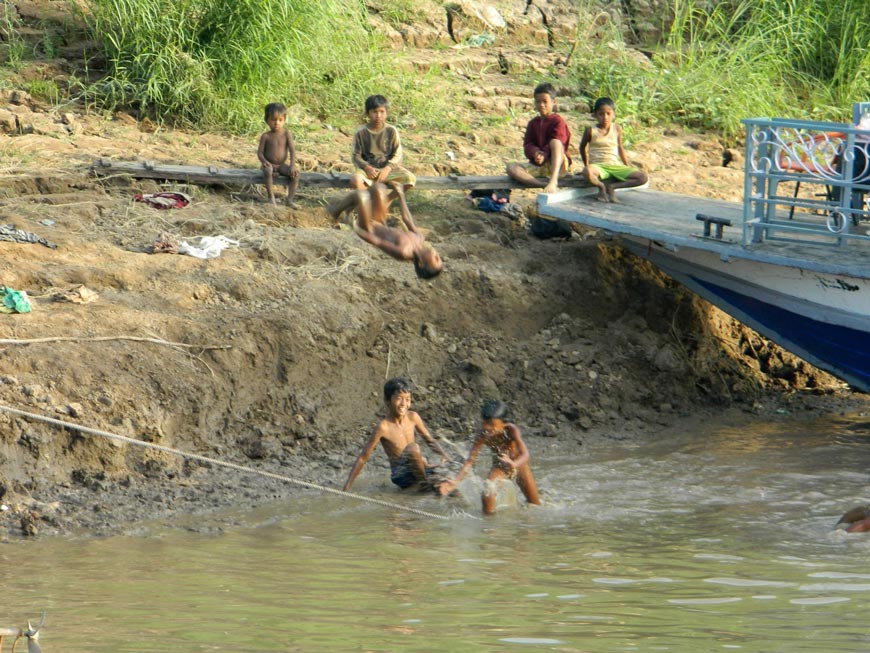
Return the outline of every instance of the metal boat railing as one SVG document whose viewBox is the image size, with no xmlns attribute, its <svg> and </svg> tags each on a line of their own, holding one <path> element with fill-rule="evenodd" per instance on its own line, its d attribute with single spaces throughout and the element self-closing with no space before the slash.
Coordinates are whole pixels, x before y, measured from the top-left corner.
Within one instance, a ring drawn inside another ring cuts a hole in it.
<svg viewBox="0 0 870 653">
<path fill-rule="evenodd" d="M 841 246 L 854 241 L 870 241 L 870 136 L 870 103 L 855 104 L 855 125 L 783 119 L 757 118 L 743 120 L 746 130 L 743 245 L 773 240 Z"/>
</svg>

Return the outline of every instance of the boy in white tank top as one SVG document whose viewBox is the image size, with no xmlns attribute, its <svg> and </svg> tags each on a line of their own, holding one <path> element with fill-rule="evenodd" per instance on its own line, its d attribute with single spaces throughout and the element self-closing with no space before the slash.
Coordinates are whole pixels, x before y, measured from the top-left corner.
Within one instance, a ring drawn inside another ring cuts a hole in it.
<svg viewBox="0 0 870 653">
<path fill-rule="evenodd" d="M 629 165 L 622 143 L 622 127 L 614 122 L 615 106 L 611 98 L 603 97 L 594 102 L 593 113 L 597 124 L 586 128 L 581 139 L 579 147 L 581 158 L 585 167 L 580 176 L 598 189 L 598 200 L 604 202 L 616 202 L 615 189 L 636 187 L 647 183 L 648 179 L 645 173 Z"/>
</svg>

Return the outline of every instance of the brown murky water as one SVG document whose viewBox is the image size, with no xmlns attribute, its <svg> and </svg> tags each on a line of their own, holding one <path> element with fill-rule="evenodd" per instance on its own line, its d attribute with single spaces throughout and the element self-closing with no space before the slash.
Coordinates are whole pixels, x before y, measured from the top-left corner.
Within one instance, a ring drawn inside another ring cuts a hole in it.
<svg viewBox="0 0 870 653">
<path fill-rule="evenodd" d="M 869 502 L 870 424 L 855 416 L 804 423 L 760 423 L 739 430 L 711 425 L 706 432 L 658 437 L 654 444 L 593 446 L 573 461 L 538 442 L 533 463 L 547 505 L 541 508 L 505 508 L 493 519 L 458 517 L 443 522 L 313 493 L 293 502 L 221 517 L 221 527 L 208 535 L 154 524 L 138 536 L 91 540 L 16 542 L 1 545 L 3 592 L 0 626 L 16 626 L 46 610 L 48 615 L 41 640 L 45 651 L 90 652 L 149 651 L 183 652 L 228 651 L 590 651 L 870 651 L 865 619 L 870 610 L 870 536 L 831 531 L 839 515 L 854 504 Z M 354 489 L 438 512 L 457 506 L 479 515 L 474 479 L 465 486 L 470 502 L 403 497 L 371 474 Z"/>
</svg>

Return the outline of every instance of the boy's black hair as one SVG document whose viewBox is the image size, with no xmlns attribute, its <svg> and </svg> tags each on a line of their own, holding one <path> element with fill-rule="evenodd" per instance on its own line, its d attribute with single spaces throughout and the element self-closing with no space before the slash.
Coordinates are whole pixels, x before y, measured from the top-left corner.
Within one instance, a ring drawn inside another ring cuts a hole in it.
<svg viewBox="0 0 870 653">
<path fill-rule="evenodd" d="M 418 278 L 426 280 L 431 279 L 439 275 L 443 270 L 443 266 L 436 269 L 423 264 L 415 253 L 413 257 L 413 263 L 416 274 Z"/>
<path fill-rule="evenodd" d="M 385 383 L 383 391 L 385 401 L 390 401 L 395 394 L 399 392 L 404 392 L 411 393 L 411 384 L 406 378 L 396 377 L 390 379 Z"/>
<path fill-rule="evenodd" d="M 505 417 L 508 411 L 508 405 L 498 400 L 491 399 L 484 402 L 481 411 L 481 416 L 483 420 L 497 419 L 501 419 Z"/>
<path fill-rule="evenodd" d="M 287 110 L 286 106 L 281 103 L 270 103 L 266 105 L 264 112 L 264 120 L 268 120 L 271 116 L 276 115 L 280 116 L 282 115 L 286 116 Z"/>
<path fill-rule="evenodd" d="M 535 87 L 533 95 L 537 95 L 541 93 L 545 93 L 555 100 L 556 94 L 555 88 L 552 84 L 548 82 L 544 82 L 539 84 Z"/>
<path fill-rule="evenodd" d="M 386 98 L 382 95 L 376 94 L 377 95 L 372 95 L 366 98 L 365 103 L 365 112 L 367 113 L 372 110 L 382 107 L 388 107 L 388 102 Z"/>
<path fill-rule="evenodd" d="M 615 103 L 611 98 L 607 97 L 600 97 L 594 102 L 592 113 L 596 113 L 600 108 L 607 106 L 612 107 L 615 111 Z"/>
</svg>

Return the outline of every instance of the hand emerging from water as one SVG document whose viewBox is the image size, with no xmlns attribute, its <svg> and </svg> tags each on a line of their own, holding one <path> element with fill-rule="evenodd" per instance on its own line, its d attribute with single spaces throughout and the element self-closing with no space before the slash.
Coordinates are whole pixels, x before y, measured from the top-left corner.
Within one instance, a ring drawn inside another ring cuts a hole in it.
<svg viewBox="0 0 870 653">
<path fill-rule="evenodd" d="M 440 496 L 446 496 L 455 490 L 458 484 L 453 480 L 449 480 L 443 482 L 439 485 L 437 490 Z"/>
</svg>

